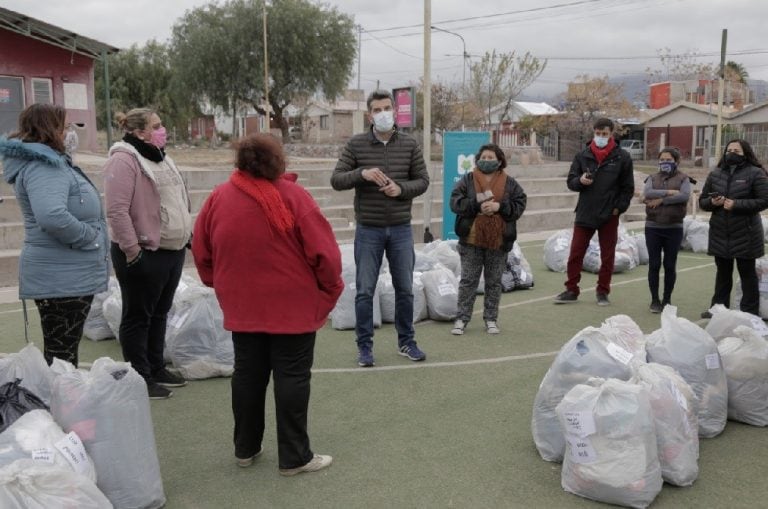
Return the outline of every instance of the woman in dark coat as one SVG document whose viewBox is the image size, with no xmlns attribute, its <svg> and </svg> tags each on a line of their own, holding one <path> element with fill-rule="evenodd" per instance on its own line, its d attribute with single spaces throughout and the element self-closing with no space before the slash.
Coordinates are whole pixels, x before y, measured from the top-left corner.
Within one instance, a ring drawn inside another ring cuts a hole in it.
<svg viewBox="0 0 768 509">
<path fill-rule="evenodd" d="M 759 284 L 754 261 L 764 255 L 764 235 L 760 212 L 768 207 L 768 176 L 756 157 L 749 143 L 744 140 L 737 139 L 729 142 L 718 165 L 708 176 L 699 199 L 700 209 L 711 212 L 708 250 L 708 254 L 714 256 L 717 269 L 714 294 L 710 305 L 721 304 L 730 307 L 733 267 L 735 262 L 741 279 L 742 295 L 740 310 L 759 316 Z M 701 318 L 711 318 L 711 312 L 705 311 Z"/>
</svg>

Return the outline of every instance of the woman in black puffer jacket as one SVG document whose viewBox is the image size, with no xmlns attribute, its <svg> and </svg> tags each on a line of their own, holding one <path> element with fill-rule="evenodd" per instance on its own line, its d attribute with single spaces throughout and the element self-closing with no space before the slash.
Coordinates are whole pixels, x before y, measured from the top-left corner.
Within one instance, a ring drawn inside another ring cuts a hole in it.
<svg viewBox="0 0 768 509">
<path fill-rule="evenodd" d="M 768 175 L 759 162 L 748 142 L 738 139 L 729 142 L 718 165 L 708 176 L 699 200 L 701 209 L 711 212 L 708 250 L 708 254 L 714 256 L 717 269 L 714 294 L 710 305 L 721 304 L 730 307 L 733 268 L 735 259 L 741 281 L 742 293 L 740 310 L 759 316 L 759 285 L 754 261 L 764 255 L 764 235 L 760 212 L 768 207 Z M 705 311 L 701 318 L 711 318 L 711 312 Z"/>
</svg>

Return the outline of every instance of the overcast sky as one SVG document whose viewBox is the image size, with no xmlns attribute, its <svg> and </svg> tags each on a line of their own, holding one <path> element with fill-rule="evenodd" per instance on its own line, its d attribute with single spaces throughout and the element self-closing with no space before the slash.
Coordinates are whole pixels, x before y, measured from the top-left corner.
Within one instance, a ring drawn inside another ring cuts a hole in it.
<svg viewBox="0 0 768 509">
<path fill-rule="evenodd" d="M 700 61 L 706 63 L 719 62 L 722 29 L 728 29 L 727 59 L 743 63 L 752 78 L 768 80 L 768 40 L 763 27 L 768 17 L 768 0 L 501 0 L 432 0 L 432 25 L 460 34 L 466 42 L 466 52 L 474 58 L 488 50 L 526 52 L 549 60 L 545 72 L 526 94 L 552 96 L 564 90 L 567 82 L 579 74 L 618 76 L 622 74 L 644 73 L 647 68 L 661 68 L 656 50 L 669 47 L 675 54 L 693 51 L 706 54 Z M 163 41 L 169 39 L 172 25 L 188 10 L 211 2 L 204 0 L 133 0 L 129 2 L 113 0 L 0 0 L 1 6 L 118 47 L 141 44 L 152 38 Z M 379 81 L 382 88 L 393 88 L 417 81 L 423 74 L 423 39 L 424 5 L 420 0 L 331 0 L 326 3 L 351 16 L 363 28 L 360 86 L 370 92 Z M 462 82 L 462 43 L 459 37 L 444 32 L 432 31 L 432 80 L 458 83 Z M 355 63 L 351 87 L 357 85 L 357 67 Z"/>
</svg>

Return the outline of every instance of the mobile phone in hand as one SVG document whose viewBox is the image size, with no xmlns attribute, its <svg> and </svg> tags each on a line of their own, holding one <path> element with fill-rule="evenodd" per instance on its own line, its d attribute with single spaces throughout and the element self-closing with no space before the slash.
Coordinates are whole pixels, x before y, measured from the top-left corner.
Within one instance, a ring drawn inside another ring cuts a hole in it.
<svg viewBox="0 0 768 509">
<path fill-rule="evenodd" d="M 711 192 L 707 195 L 711 198 L 717 198 L 722 196 L 720 193 L 716 192 Z"/>
</svg>

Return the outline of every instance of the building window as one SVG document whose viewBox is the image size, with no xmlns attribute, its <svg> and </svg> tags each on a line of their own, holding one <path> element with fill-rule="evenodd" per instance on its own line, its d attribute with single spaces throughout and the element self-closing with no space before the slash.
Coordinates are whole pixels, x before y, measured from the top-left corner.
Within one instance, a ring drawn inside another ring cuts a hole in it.
<svg viewBox="0 0 768 509">
<path fill-rule="evenodd" d="M 322 115 L 318 118 L 320 118 L 320 129 L 326 130 L 329 128 L 328 124 L 329 116 L 327 115 Z"/>
<path fill-rule="evenodd" d="M 31 83 L 32 83 L 33 103 L 49 104 L 53 104 L 52 91 L 52 83 L 50 79 L 44 78 L 32 78 Z"/>
</svg>

